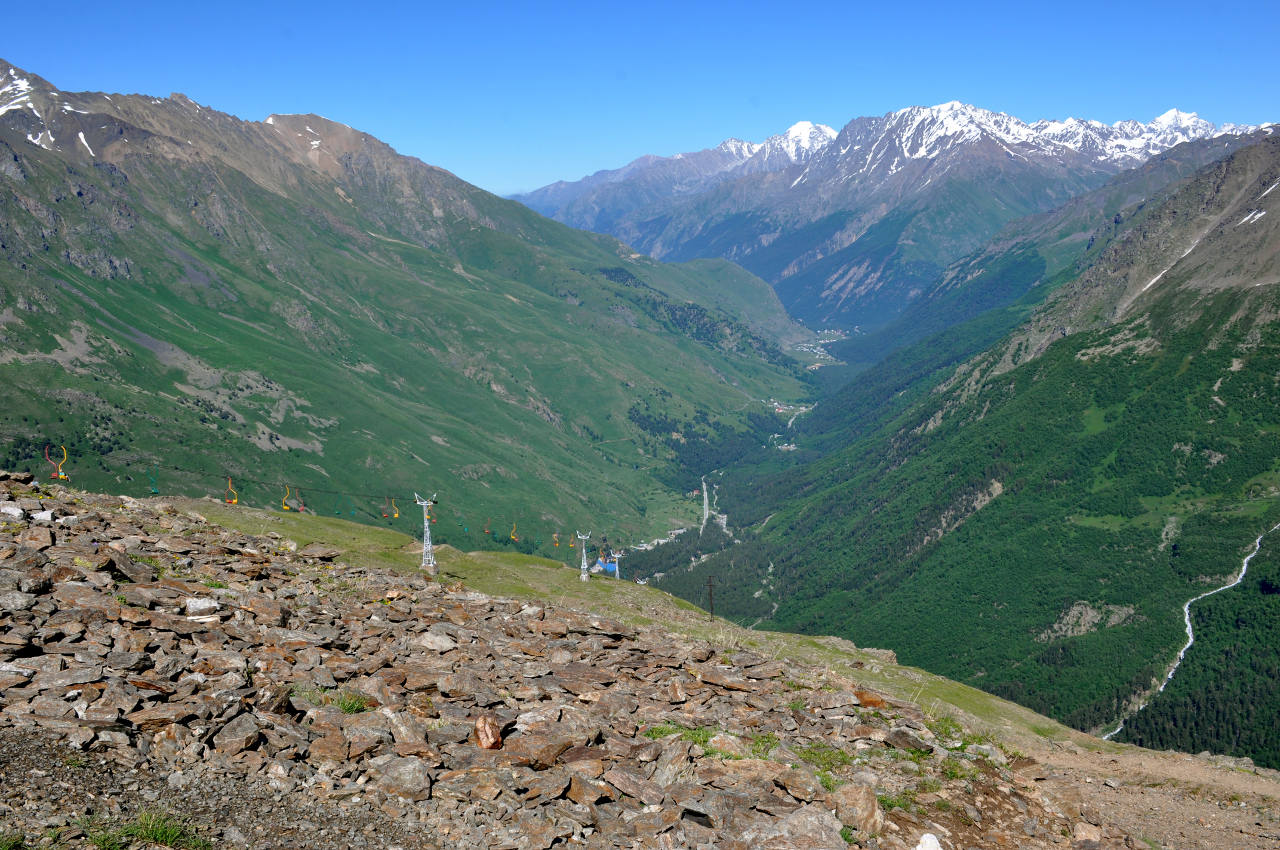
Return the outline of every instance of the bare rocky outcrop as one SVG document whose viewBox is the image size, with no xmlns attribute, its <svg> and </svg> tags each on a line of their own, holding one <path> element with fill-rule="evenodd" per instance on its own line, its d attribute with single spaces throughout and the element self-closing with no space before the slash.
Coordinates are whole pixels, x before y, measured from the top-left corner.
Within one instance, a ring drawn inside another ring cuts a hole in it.
<svg viewBox="0 0 1280 850">
<path fill-rule="evenodd" d="M 829 673 L 570 610 L 488 596 L 427 578 L 346 563 L 340 550 L 230 531 L 160 503 L 39 488 L 28 475 L 0 474 L 0 806 L 0 833 L 36 840 L 55 829 L 66 846 L 88 846 L 84 813 L 109 822 L 155 806 L 187 815 L 198 832 L 226 846 L 725 848 L 915 848 L 935 837 L 942 847 L 1124 846 L 1115 829 L 1076 824 L 1078 814 L 1046 798 L 998 750 L 932 731 L 920 709 Z"/>
</svg>

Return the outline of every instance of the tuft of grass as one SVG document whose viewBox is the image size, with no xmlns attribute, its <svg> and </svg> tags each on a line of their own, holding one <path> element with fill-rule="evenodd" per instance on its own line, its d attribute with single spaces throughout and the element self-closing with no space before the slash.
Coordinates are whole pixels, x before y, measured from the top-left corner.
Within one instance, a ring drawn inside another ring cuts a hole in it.
<svg viewBox="0 0 1280 850">
<path fill-rule="evenodd" d="M 355 714 L 370 710 L 376 701 L 361 693 L 349 691 L 340 691 L 332 703 L 345 714 Z"/>
<path fill-rule="evenodd" d="M 775 734 L 771 733 L 764 733 L 753 738 L 750 745 L 750 750 L 752 757 L 759 759 L 763 759 L 767 758 L 770 752 L 779 745 L 779 740 Z"/>
<path fill-rule="evenodd" d="M 212 589 L 224 589 L 228 587 L 226 582 L 216 579 L 206 579 L 201 582 L 203 585 Z"/>
<path fill-rule="evenodd" d="M 956 719 L 950 716 L 943 716 L 926 725 L 940 741 L 958 740 L 964 740 L 964 730 Z"/>
<path fill-rule="evenodd" d="M 643 733 L 646 738 L 657 739 L 679 734 L 682 739 L 696 744 L 707 749 L 709 740 L 714 736 L 715 731 L 712 727 L 691 728 L 671 723 L 663 723 L 652 727 Z M 727 757 L 736 757 L 726 753 L 720 753 Z"/>
<path fill-rule="evenodd" d="M 212 850 L 212 844 L 195 833 L 186 822 L 168 813 L 152 810 L 147 810 L 139 813 L 133 822 L 124 826 L 120 831 L 120 835 L 180 850 Z"/>
<path fill-rule="evenodd" d="M 816 772 L 816 776 L 823 788 L 829 792 L 835 790 L 841 783 L 831 774 L 823 769 Z"/>
<path fill-rule="evenodd" d="M 705 748 L 707 746 L 710 739 L 714 734 L 714 730 L 709 727 L 700 727 L 702 728 L 688 729 L 681 733 L 682 738 Z"/>
<path fill-rule="evenodd" d="M 354 714 L 363 712 L 371 709 L 376 701 L 361 693 L 348 690 L 337 690 L 314 687 L 306 688 L 295 686 L 292 693 L 300 697 L 313 705 L 320 706 L 333 705 L 346 714 Z"/>
<path fill-rule="evenodd" d="M 843 840 L 845 840 L 847 844 L 853 844 L 856 840 L 855 832 L 852 827 L 846 826 L 841 827 L 840 834 Z"/>
<path fill-rule="evenodd" d="M 917 790 L 923 792 L 935 792 L 941 790 L 942 786 L 941 781 L 934 777 L 926 777 L 917 784 Z"/>
<path fill-rule="evenodd" d="M 663 723 L 651 727 L 643 732 L 644 736 L 654 740 L 671 736 L 684 731 L 684 727 L 675 724 Z"/>
<path fill-rule="evenodd" d="M 822 742 L 815 742 L 797 750 L 797 754 L 804 760 L 822 771 L 832 771 L 852 763 L 854 758 L 841 749 Z"/>
<path fill-rule="evenodd" d="M 0 836 L 0 850 L 24 850 L 28 847 L 22 834 L 6 834 Z"/>
<path fill-rule="evenodd" d="M 950 780 L 968 779 L 975 775 L 978 771 L 973 766 L 963 760 L 952 757 L 947 757 L 942 763 L 940 768 L 944 777 Z"/>
<path fill-rule="evenodd" d="M 908 788 L 892 795 L 877 795 L 877 799 L 882 809 L 887 812 L 896 807 L 910 813 L 916 810 L 917 790 Z"/>
<path fill-rule="evenodd" d="M 82 817 L 78 819 L 77 824 L 84 833 L 91 845 L 99 850 L 123 850 L 126 846 L 126 841 L 122 831 L 109 829 L 101 824 L 95 817 Z"/>
<path fill-rule="evenodd" d="M 804 701 L 800 699 L 794 699 L 786 704 L 791 711 L 799 713 L 804 711 L 806 707 Z"/>
</svg>

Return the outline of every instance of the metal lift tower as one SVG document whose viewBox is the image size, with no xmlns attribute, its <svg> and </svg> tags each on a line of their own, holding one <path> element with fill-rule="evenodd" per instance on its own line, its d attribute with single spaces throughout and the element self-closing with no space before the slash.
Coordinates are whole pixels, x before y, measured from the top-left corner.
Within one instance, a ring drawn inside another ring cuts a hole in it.
<svg viewBox="0 0 1280 850">
<path fill-rule="evenodd" d="M 429 513 L 430 507 L 437 504 L 436 493 L 429 499 L 424 499 L 415 492 L 415 502 L 423 508 L 424 525 L 423 548 L 421 568 L 434 577 L 438 572 L 430 536 L 430 517 Z"/>
<path fill-rule="evenodd" d="M 579 540 L 582 551 L 582 556 L 580 578 L 581 581 L 588 581 L 588 566 L 586 542 L 590 537 L 589 533 L 584 535 L 580 532 L 576 532 L 577 539 Z"/>
</svg>

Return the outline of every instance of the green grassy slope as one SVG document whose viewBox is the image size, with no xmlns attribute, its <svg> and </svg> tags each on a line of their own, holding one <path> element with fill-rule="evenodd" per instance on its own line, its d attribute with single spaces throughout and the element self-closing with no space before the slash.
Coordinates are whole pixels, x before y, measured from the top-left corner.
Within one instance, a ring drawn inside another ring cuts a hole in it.
<svg viewBox="0 0 1280 850">
<path fill-rule="evenodd" d="M 315 169 L 273 140 L 270 126 L 246 124 L 183 101 L 117 98 L 118 115 L 67 113 L 87 125 L 111 119 L 124 130 L 108 144 L 91 137 L 101 158 L 41 149 L 0 128 L 0 152 L 16 169 L 0 181 L 0 436 L 4 465 L 46 473 L 44 447 L 65 445 L 71 458 L 65 467 L 78 485 L 136 494 L 150 491 L 221 494 L 230 475 L 244 503 L 280 505 L 287 485 L 312 510 L 378 522 L 390 496 L 397 496 L 403 528 L 421 520 L 405 499 L 415 491 L 440 491 L 439 533 L 471 548 L 496 544 L 553 553 L 553 533 L 606 526 L 621 541 L 652 536 L 689 521 L 697 506 L 661 482 L 676 456 L 626 418 L 637 397 L 661 398 L 670 411 L 741 431 L 767 398 L 803 395 L 800 372 L 776 341 L 802 333 L 783 318 L 765 284 L 722 263 L 670 266 L 638 258 L 614 240 L 571 230 L 395 152 L 346 128 L 303 115 L 295 123 L 321 127 L 340 154 Z"/>
</svg>

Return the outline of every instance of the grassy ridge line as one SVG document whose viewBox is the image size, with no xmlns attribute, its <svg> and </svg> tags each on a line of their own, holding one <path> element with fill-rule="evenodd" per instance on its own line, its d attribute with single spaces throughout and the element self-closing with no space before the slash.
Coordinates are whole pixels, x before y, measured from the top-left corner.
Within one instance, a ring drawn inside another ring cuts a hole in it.
<svg viewBox="0 0 1280 850">
<path fill-rule="evenodd" d="M 768 656 L 823 668 L 917 705 L 933 717 L 956 716 L 968 727 L 995 735 L 1011 747 L 1018 748 L 1068 741 L 1092 750 L 1121 751 L 1126 745 L 1101 741 L 1006 700 L 916 668 L 886 662 L 880 652 L 859 649 L 844 639 L 751 630 L 708 614 L 700 608 L 656 588 L 596 576 L 582 583 L 577 569 L 557 561 L 513 553 L 463 552 L 448 546 L 436 546 L 435 553 L 443 581 L 456 581 L 489 595 L 524 599 L 606 615 L 638 628 L 657 626 L 687 637 L 706 640 L 722 648 L 744 648 Z M 420 567 L 421 543 L 397 531 L 370 527 L 335 518 L 280 513 L 202 500 L 177 500 L 172 503 L 217 524 L 254 535 L 277 533 L 302 546 L 316 541 L 341 549 L 345 561 L 392 570 L 415 571 Z"/>
</svg>

